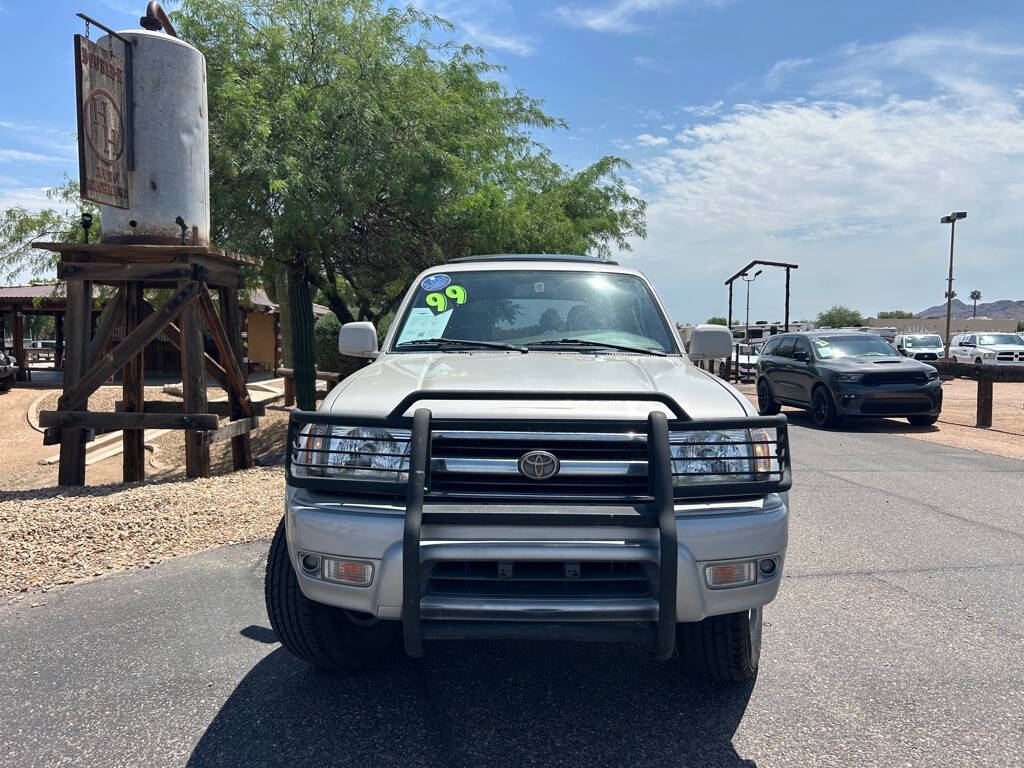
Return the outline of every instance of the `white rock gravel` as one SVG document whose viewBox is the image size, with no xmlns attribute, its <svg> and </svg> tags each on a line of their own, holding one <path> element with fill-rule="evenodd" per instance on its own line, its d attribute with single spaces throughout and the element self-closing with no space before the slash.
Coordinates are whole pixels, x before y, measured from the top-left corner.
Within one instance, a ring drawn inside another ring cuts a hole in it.
<svg viewBox="0 0 1024 768">
<path fill-rule="evenodd" d="M 32 590 L 76 582 L 127 568 L 144 567 L 165 558 L 220 545 L 249 541 L 270 536 L 283 513 L 284 475 L 282 467 L 268 467 L 194 480 L 175 480 L 146 484 L 89 487 L 71 490 L 55 488 L 0 492 L 0 596 L 8 597 Z"/>
</svg>

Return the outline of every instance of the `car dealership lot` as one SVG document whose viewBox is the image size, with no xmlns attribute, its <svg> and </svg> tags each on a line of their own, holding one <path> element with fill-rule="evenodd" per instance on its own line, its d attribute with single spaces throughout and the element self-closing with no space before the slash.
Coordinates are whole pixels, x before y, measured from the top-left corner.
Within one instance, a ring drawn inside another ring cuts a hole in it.
<svg viewBox="0 0 1024 768">
<path fill-rule="evenodd" d="M 401 658 L 381 669 L 353 677 L 325 675 L 301 665 L 272 640 L 263 606 L 261 569 L 266 543 L 222 548 L 89 583 L 38 593 L 0 609 L 0 699 L 0 764 L 231 765 L 245 764 L 498 765 L 1019 765 L 1024 758 L 1024 734 L 1018 712 L 1024 710 L 1024 603 L 1019 596 L 1024 584 L 1024 464 L 1015 460 L 868 431 L 820 432 L 793 413 L 794 488 L 790 551 L 780 598 L 767 609 L 761 672 L 755 684 L 720 689 L 679 679 L 673 664 L 658 664 L 623 646 L 544 643 L 467 643 L 432 645 L 420 663 Z"/>
</svg>

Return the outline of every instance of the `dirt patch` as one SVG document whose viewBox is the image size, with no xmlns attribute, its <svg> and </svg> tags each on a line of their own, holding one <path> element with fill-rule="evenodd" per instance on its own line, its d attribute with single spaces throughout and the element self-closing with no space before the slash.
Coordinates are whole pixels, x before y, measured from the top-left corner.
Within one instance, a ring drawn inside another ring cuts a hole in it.
<svg viewBox="0 0 1024 768">
<path fill-rule="evenodd" d="M 53 488 L 0 493 L 0 595 L 7 596 L 20 592 L 74 582 L 133 567 L 143 567 L 168 557 L 195 552 L 210 547 L 270 537 L 283 512 L 284 472 L 277 466 L 188 481 L 177 480 L 143 484 L 89 487 L 72 491 Z"/>
</svg>

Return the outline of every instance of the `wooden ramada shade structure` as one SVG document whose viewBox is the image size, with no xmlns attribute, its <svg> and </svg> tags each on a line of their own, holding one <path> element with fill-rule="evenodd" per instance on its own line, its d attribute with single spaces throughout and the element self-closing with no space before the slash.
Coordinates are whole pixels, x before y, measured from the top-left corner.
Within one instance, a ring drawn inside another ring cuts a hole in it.
<svg viewBox="0 0 1024 768">
<path fill-rule="evenodd" d="M 59 486 L 83 485 L 85 481 L 85 445 L 89 431 L 97 429 L 124 429 L 124 482 L 144 480 L 144 429 L 185 429 L 186 473 L 189 478 L 210 475 L 210 443 L 230 438 L 234 469 L 252 467 L 249 432 L 258 426 L 257 412 L 248 394 L 243 371 L 238 290 L 242 285 L 240 268 L 257 263 L 249 258 L 204 245 L 173 245 L 33 243 L 35 247 L 59 253 L 58 277 L 66 281 L 64 389 L 56 411 L 40 412 L 40 425 L 46 427 L 45 444 L 60 444 Z M 143 349 L 161 333 L 181 350 L 183 400 L 182 407 L 144 401 Z M 88 398 L 100 385 L 122 369 L 123 399 L 115 413 L 88 412 Z M 207 402 L 206 382 L 208 374 L 228 392 L 228 423 L 222 426 Z M 93 334 L 90 312 L 94 282 L 116 288 Z M 173 296 L 157 308 L 144 299 L 143 289 L 174 289 Z M 204 319 L 216 346 L 219 362 L 204 353 L 202 325 Z M 104 353 L 117 326 L 123 327 L 122 341 Z M 218 293 L 219 313 L 210 290 L 212 286 Z"/>
</svg>

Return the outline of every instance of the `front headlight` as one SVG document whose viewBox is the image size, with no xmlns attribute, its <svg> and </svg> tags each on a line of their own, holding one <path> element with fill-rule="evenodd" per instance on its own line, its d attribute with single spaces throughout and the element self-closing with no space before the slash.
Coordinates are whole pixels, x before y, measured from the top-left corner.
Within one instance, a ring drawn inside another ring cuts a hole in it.
<svg viewBox="0 0 1024 768">
<path fill-rule="evenodd" d="M 857 383 L 861 382 L 863 378 L 863 374 L 859 373 L 839 373 L 836 377 L 837 383 Z"/>
<path fill-rule="evenodd" d="M 404 483 L 408 481 L 410 441 L 410 430 L 389 430 L 377 427 L 358 427 L 315 424 L 305 428 L 292 464 L 295 476 L 362 479 Z"/>
<path fill-rule="evenodd" d="M 992 352 L 982 352 L 981 355 L 982 359 L 994 359 L 996 356 L 996 354 Z"/>
<path fill-rule="evenodd" d="M 927 381 L 934 381 L 939 378 L 939 374 L 937 370 L 933 369 L 926 371 L 926 377 Z"/>
<path fill-rule="evenodd" d="M 773 444 L 764 430 L 744 430 L 670 432 L 670 453 L 672 460 L 673 485 L 678 486 L 707 482 L 738 482 L 765 479 L 761 476 L 780 471 L 772 449 Z"/>
</svg>

